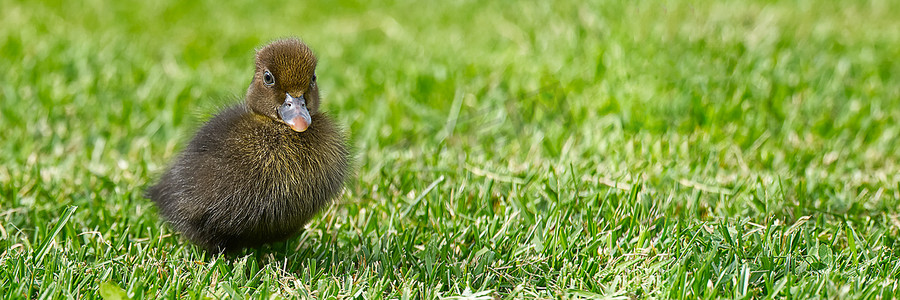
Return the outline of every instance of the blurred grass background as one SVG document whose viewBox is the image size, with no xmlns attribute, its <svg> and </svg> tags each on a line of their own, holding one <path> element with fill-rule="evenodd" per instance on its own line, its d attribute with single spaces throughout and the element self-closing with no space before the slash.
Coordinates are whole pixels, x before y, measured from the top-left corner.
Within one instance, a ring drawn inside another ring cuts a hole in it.
<svg viewBox="0 0 900 300">
<path fill-rule="evenodd" d="M 13 298 L 205 297 L 429 298 L 455 296 L 474 298 L 762 298 L 766 297 L 889 298 L 898 291 L 898 206 L 900 202 L 900 25 L 893 13 L 897 1 L 485 1 L 416 2 L 412 1 L 257 2 L 0 1 L 0 293 Z M 198 126 L 219 108 L 239 102 L 251 77 L 254 48 L 287 35 L 300 37 L 317 52 L 323 107 L 350 131 L 359 173 L 339 202 L 315 219 L 298 239 L 234 256 L 209 256 L 188 244 L 160 221 L 152 204 L 141 196 Z"/>
</svg>

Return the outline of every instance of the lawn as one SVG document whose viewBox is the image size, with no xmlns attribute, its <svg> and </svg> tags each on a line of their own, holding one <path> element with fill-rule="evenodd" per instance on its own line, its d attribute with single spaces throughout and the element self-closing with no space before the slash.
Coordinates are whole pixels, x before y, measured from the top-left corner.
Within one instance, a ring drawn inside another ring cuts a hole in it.
<svg viewBox="0 0 900 300">
<path fill-rule="evenodd" d="M 342 1 L 330 2 L 250 1 L 223 5 L 216 1 L 0 1 L 0 295 L 4 298 L 287 298 L 422 299 L 456 297 L 473 299 L 554 298 L 892 298 L 900 289 L 900 32 L 896 1 L 472 1 Z M 299 36 L 316 51 L 323 108 L 349 131 L 356 173 L 337 202 L 313 219 L 302 234 L 286 242 L 229 255 L 211 255 L 192 245 L 161 220 L 154 205 L 142 196 L 203 121 L 223 107 L 240 102 L 252 75 L 254 50 L 273 39 Z"/>
</svg>

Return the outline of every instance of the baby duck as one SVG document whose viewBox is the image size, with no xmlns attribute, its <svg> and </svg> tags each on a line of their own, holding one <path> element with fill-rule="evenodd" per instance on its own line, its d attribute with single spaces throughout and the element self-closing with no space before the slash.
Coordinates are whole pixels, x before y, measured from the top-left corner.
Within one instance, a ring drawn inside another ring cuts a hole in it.
<svg viewBox="0 0 900 300">
<path fill-rule="evenodd" d="M 232 251 L 287 239 L 297 234 L 309 219 L 338 196 L 349 173 L 349 153 L 345 133 L 320 109 L 320 101 L 315 72 L 317 59 L 307 45 L 296 39 L 286 39 L 273 42 L 256 52 L 255 72 L 246 94 L 244 103 L 225 109 L 203 125 L 159 181 L 147 190 L 147 197 L 156 203 L 163 218 L 189 240 L 211 252 Z"/>
</svg>

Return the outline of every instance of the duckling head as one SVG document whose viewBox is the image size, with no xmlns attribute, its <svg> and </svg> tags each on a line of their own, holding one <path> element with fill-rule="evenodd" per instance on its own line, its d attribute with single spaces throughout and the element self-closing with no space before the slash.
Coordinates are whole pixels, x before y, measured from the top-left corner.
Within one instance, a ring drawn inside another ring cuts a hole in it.
<svg viewBox="0 0 900 300">
<path fill-rule="evenodd" d="M 310 48 L 296 38 L 274 41 L 256 52 L 255 74 L 247 92 L 246 101 L 250 109 L 254 112 L 285 124 L 297 132 L 304 132 L 311 124 L 312 120 L 311 116 L 318 112 L 319 104 L 319 94 L 316 82 L 315 68 L 317 64 L 317 59 Z"/>
</svg>

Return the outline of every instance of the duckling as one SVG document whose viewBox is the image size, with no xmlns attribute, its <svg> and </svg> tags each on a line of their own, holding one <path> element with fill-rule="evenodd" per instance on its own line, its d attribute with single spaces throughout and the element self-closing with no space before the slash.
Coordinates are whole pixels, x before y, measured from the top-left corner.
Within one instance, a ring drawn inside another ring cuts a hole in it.
<svg viewBox="0 0 900 300">
<path fill-rule="evenodd" d="M 330 117 L 320 110 L 320 100 L 315 71 L 317 59 L 309 47 L 296 38 L 274 41 L 256 52 L 254 76 L 247 90 L 244 102 L 221 111 L 204 124 L 156 184 L 149 188 L 146 195 L 156 204 L 162 217 L 189 240 L 211 252 L 233 251 L 285 240 L 297 234 L 309 219 L 338 196 L 349 173 L 349 149 L 344 132 Z"/>
</svg>

